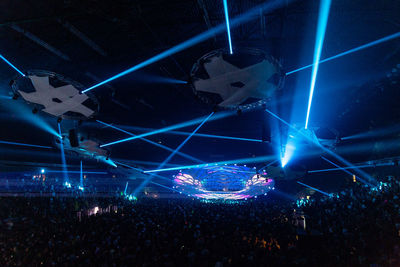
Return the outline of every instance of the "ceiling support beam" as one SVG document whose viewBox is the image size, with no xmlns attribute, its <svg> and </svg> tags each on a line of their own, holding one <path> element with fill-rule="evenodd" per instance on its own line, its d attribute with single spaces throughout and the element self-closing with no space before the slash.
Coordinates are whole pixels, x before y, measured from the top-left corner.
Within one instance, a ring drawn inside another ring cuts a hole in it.
<svg viewBox="0 0 400 267">
<path fill-rule="evenodd" d="M 10 28 L 22 34 L 27 38 L 39 45 L 41 46 L 55 55 L 67 61 L 68 61 L 72 60 L 68 56 L 52 46 L 41 39 L 35 35 L 30 32 L 25 30 L 19 26 L 15 24 L 11 24 L 13 25 L 10 25 Z"/>
<path fill-rule="evenodd" d="M 70 23 L 67 21 L 59 19 L 56 20 L 62 25 L 62 26 L 68 30 L 82 41 L 91 48 L 99 54 L 105 57 L 107 54 L 104 49 L 103 49 L 92 40 L 74 26 Z"/>
</svg>

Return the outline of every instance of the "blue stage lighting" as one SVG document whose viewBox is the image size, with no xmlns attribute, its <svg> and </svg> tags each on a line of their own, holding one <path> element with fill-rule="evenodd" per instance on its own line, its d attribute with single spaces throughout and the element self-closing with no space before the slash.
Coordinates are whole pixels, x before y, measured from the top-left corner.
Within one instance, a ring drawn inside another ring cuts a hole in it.
<svg viewBox="0 0 400 267">
<path fill-rule="evenodd" d="M 81 160 L 80 163 L 80 185 L 83 189 L 83 164 Z"/>
<path fill-rule="evenodd" d="M 150 132 L 134 136 L 120 140 L 105 144 L 104 144 L 99 147 L 104 147 L 120 143 L 137 139 L 157 134 L 177 129 L 186 127 L 197 124 L 203 121 L 205 117 L 201 117 L 201 118 L 196 119 L 185 122 L 170 126 Z M 232 115 L 236 113 L 233 112 L 222 112 L 215 114 L 211 120 L 215 120 L 227 117 Z"/>
<path fill-rule="evenodd" d="M 72 183 L 70 183 L 66 181 L 66 183 L 65 181 L 63 185 L 67 188 L 71 188 L 72 187 L 71 184 Z"/>
<path fill-rule="evenodd" d="M 45 169 L 41 169 L 41 173 L 44 174 L 45 173 Z"/>
<path fill-rule="evenodd" d="M 298 130 L 294 127 L 278 116 L 267 109 L 266 110 L 267 112 L 274 117 L 289 127 L 294 130 L 306 139 L 308 140 L 320 148 L 324 151 L 344 164 L 349 167 L 354 167 L 354 169 L 360 173 L 366 178 L 370 181 L 374 181 L 376 180 L 366 173 L 360 170 L 342 157 L 316 142 L 308 136 L 306 135 L 302 132 Z"/>
<path fill-rule="evenodd" d="M 79 174 L 81 173 L 80 169 L 79 171 L 73 171 L 67 170 L 69 171 L 61 170 L 48 170 L 45 172 L 50 173 L 64 173 L 66 172 L 72 174 Z M 94 171 L 84 171 L 83 174 L 101 174 L 105 175 L 109 173 L 108 172 Z"/>
<path fill-rule="evenodd" d="M 115 161 L 115 163 L 116 163 L 123 166 L 133 169 L 140 172 L 143 172 L 143 170 L 138 168 L 136 168 L 121 162 Z"/>
<path fill-rule="evenodd" d="M 314 63 L 311 76 L 311 81 L 310 90 L 307 109 L 307 113 L 305 125 L 305 129 L 307 129 L 313 96 L 318 70 L 320 58 L 322 50 L 328 19 L 331 2 L 331 0 L 320 0 L 319 16 L 315 43 L 314 52 Z"/>
<path fill-rule="evenodd" d="M 3 100 L 3 99 L 6 100 L 11 100 L 12 98 L 13 97 L 9 96 L 0 95 L 0 99 Z"/>
<path fill-rule="evenodd" d="M 262 142 L 264 141 L 260 139 L 246 138 L 239 137 L 225 136 L 211 134 L 201 133 L 197 133 L 192 136 L 195 137 L 212 138 L 219 139 L 234 140 L 241 141 L 258 142 Z M 132 126 L 120 125 L 117 127 L 122 127 L 128 129 L 138 131 L 147 131 L 151 132 L 156 130 L 153 128 L 147 128 Z M 176 131 L 168 131 L 163 133 L 164 134 L 182 135 L 187 136 L 191 134 L 190 132 Z M 108 124 L 104 123 L 103 124 L 107 126 L 111 127 L 113 126 Z M 97 121 L 101 124 L 103 122 Z M 124 130 L 121 129 L 123 132 Z"/>
<path fill-rule="evenodd" d="M 333 168 L 314 170 L 308 171 L 308 173 L 317 173 L 324 172 L 339 171 L 343 171 L 351 169 L 360 168 L 358 169 L 367 168 L 373 168 L 381 166 L 391 166 L 394 164 L 388 162 L 388 163 L 370 164 L 361 165 L 357 165 L 353 167 L 342 167 L 338 166 L 337 168 Z M 348 174 L 353 175 L 352 173 L 348 172 Z M 336 164 L 335 166 L 337 166 Z"/>
<path fill-rule="evenodd" d="M 372 47 L 385 42 L 395 39 L 400 37 L 400 32 L 398 32 L 391 35 L 382 38 L 371 42 L 352 49 L 346 51 L 338 54 L 334 56 L 326 58 L 318 62 L 318 64 L 319 64 L 347 55 L 367 48 Z M 302 67 L 286 73 L 286 75 L 289 75 L 309 68 L 314 66 L 315 63 Z"/>
<path fill-rule="evenodd" d="M 124 190 L 124 195 L 126 195 L 126 193 L 128 186 L 129 182 L 127 182 Z"/>
<path fill-rule="evenodd" d="M 68 173 L 66 161 L 64 150 L 64 144 L 62 138 L 61 138 L 60 139 L 60 149 L 61 153 L 62 167 L 63 171 L 64 181 L 66 183 L 68 183 Z M 60 123 L 58 123 L 58 128 L 60 138 L 61 136 L 62 136 L 61 128 Z"/>
<path fill-rule="evenodd" d="M 192 134 L 187 137 L 173 152 L 169 155 L 165 161 L 165 162 L 163 165 L 162 163 L 163 167 L 165 163 L 168 163 L 177 152 L 187 143 L 190 139 L 204 124 L 204 123 L 208 121 L 214 113 L 213 111 L 207 118 L 203 120 L 203 121 L 192 133 Z"/>
<path fill-rule="evenodd" d="M 142 140 L 156 146 L 164 149 L 170 152 L 173 152 L 174 150 L 168 147 L 153 141 L 149 140 L 145 138 L 140 138 L 140 140 Z M 98 120 L 95 120 L 101 124 L 105 125 L 112 128 L 125 133 L 132 136 L 137 136 L 134 134 L 129 132 L 110 124 L 108 124 Z M 181 152 L 177 152 L 177 154 L 185 158 L 192 160 L 196 162 L 203 163 L 203 161 Z"/>
<path fill-rule="evenodd" d="M 188 169 L 212 166 L 236 164 L 257 163 L 273 160 L 277 157 L 273 156 L 263 156 L 261 157 L 256 157 L 240 159 L 225 161 L 210 163 L 194 165 L 180 166 L 167 168 L 151 170 L 144 171 L 144 173 L 150 173 L 163 172 Z"/>
<path fill-rule="evenodd" d="M 226 25 L 227 34 L 229 46 L 230 54 L 233 54 L 231 38 L 230 26 L 229 19 L 228 5 L 227 0 L 223 0 L 224 10 Z"/>
<path fill-rule="evenodd" d="M 281 164 L 282 168 L 284 168 L 290 160 L 292 157 L 296 148 L 293 142 L 288 142 L 286 145 L 284 150 L 281 156 Z"/>
<path fill-rule="evenodd" d="M 5 144 L 12 145 L 23 146 L 30 147 L 41 148 L 50 149 L 53 147 L 45 146 L 30 144 L 21 143 L 5 141 L 0 141 L 0 144 Z"/>
<path fill-rule="evenodd" d="M 156 185 L 170 190 L 176 192 L 180 193 L 181 192 L 173 188 L 165 186 L 155 182 L 151 181 L 150 183 Z"/>
<path fill-rule="evenodd" d="M 213 37 L 218 34 L 222 33 L 226 28 L 225 22 L 215 27 L 171 48 L 136 65 L 99 83 L 96 84 L 81 92 L 85 93 L 98 87 L 142 68 L 166 58 L 186 49 Z M 255 19 L 260 12 L 269 12 L 277 9 L 293 1 L 293 0 L 288 1 L 277 0 L 273 1 L 270 1 L 255 7 L 252 9 L 238 16 L 231 20 L 230 27 L 232 28 L 250 20 Z"/>
<path fill-rule="evenodd" d="M 201 122 L 192 133 L 192 134 L 187 137 L 168 157 L 158 166 L 158 168 L 162 168 L 164 167 L 166 163 L 168 163 L 177 152 L 178 151 L 182 148 L 199 129 L 214 115 L 214 112 L 213 112 Z M 140 192 L 145 185 L 151 180 L 153 176 L 151 174 L 151 176 L 140 184 L 135 190 L 133 194 L 136 196 L 138 192 Z"/>
<path fill-rule="evenodd" d="M 0 53 L 0 59 L 1 59 L 5 62 L 15 70 L 21 75 L 24 77 L 26 76 L 25 74 L 16 67 L 2 55 Z"/>
<path fill-rule="evenodd" d="M 21 102 L 15 101 L 9 101 L 2 103 L 2 106 L 6 108 L 8 111 L 20 119 L 30 124 L 34 125 L 43 130 L 55 136 L 60 138 L 59 134 L 57 132 L 52 125 L 41 116 L 40 116 L 33 114 L 26 104 Z M 14 120 L 14 116 L 13 117 Z"/>
<path fill-rule="evenodd" d="M 338 165 L 333 162 L 322 156 L 321 157 L 321 158 L 329 163 L 343 171 L 348 174 L 352 176 L 355 175 L 347 170 L 348 169 L 359 169 L 359 166 L 350 166 L 346 168 L 346 167 L 344 168 Z M 358 179 L 365 184 L 367 184 L 373 187 L 373 185 L 372 184 L 357 176 Z"/>
<path fill-rule="evenodd" d="M 301 182 L 297 181 L 297 183 L 304 186 L 314 190 L 320 193 L 330 197 L 331 196 L 333 195 L 331 194 L 330 194 L 314 187 L 307 185 Z"/>
</svg>

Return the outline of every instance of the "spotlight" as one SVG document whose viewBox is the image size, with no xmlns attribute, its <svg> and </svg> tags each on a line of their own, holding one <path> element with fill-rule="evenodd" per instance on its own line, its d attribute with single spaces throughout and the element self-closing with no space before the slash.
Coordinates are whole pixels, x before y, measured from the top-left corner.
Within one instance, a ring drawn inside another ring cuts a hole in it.
<svg viewBox="0 0 400 267">
<path fill-rule="evenodd" d="M 41 169 L 41 173 L 44 174 L 45 173 L 45 169 Z"/>
</svg>

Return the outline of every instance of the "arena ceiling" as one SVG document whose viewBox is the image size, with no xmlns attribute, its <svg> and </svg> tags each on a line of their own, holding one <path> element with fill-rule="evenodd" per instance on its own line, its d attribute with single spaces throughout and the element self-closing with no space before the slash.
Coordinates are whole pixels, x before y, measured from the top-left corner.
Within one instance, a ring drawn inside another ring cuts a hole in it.
<svg viewBox="0 0 400 267">
<path fill-rule="evenodd" d="M 3 0 L 0 5 L 0 27 L 0 53 L 23 71 L 45 70 L 61 74 L 81 84 L 86 88 L 189 39 L 224 22 L 223 2 L 211 0 L 190 0 L 159 1 L 154 0 L 28 1 Z M 197 98 L 189 84 L 155 81 L 160 77 L 188 82 L 193 64 L 204 55 L 214 50 L 227 47 L 227 36 L 223 32 L 180 52 L 97 88 L 92 92 L 99 101 L 100 109 L 95 118 L 82 122 L 62 122 L 66 129 L 75 128 L 83 135 L 105 143 L 127 137 L 127 135 L 98 123 L 96 119 L 110 124 L 158 129 L 210 114 L 214 108 Z M 342 138 L 375 129 L 386 129 L 398 124 L 400 114 L 399 106 L 398 75 L 400 60 L 400 39 L 396 39 L 321 65 L 313 107 L 312 125 L 334 127 Z M 312 63 L 319 1 L 281 1 L 282 7 L 270 12 L 262 11 L 231 31 L 234 48 L 247 47 L 261 49 L 278 60 L 285 72 Z M 396 1 L 353 1 L 337 0 L 332 3 L 322 55 L 328 57 L 397 32 L 400 27 L 400 3 Z M 193 137 L 180 151 L 206 162 L 210 162 L 273 155 L 275 149 L 268 143 L 271 139 L 271 118 L 262 109 L 206 123 L 199 132 L 210 134 L 267 140 L 263 143 Z M 39 125 L 44 121 L 56 129 L 56 118 L 39 112 L 32 117 L 31 107 L 25 108 L 21 99 L 16 101 L 4 98 L 0 100 L 0 140 L 54 147 L 54 138 Z M 290 121 L 293 113 L 305 114 L 311 69 L 287 76 L 277 106 L 281 116 Z M 111 147 L 111 158 L 146 168 L 140 161 L 161 162 L 171 153 L 146 142 L 136 140 Z M 56 148 L 48 150 L 0 145 L 0 158 L 4 167 L 13 165 L 60 164 L 59 152 Z M 386 153 L 383 147 L 377 155 L 375 143 L 370 143 L 368 148 L 358 153 L 356 149 L 346 157 L 353 162 L 398 155 L 393 151 Z M 19 75 L 6 64 L 0 63 L 0 88 L 2 96 L 12 96 L 10 82 Z M 257 0 L 231 0 L 229 4 L 230 17 L 234 18 L 263 3 Z M 185 136 L 160 134 L 148 137 L 152 141 L 175 148 L 184 140 Z M 178 165 L 193 164 L 190 160 L 176 156 L 169 163 Z M 398 131 L 392 130 L 385 138 L 397 146 Z M 302 110 L 294 110 L 294 102 L 303 98 Z M 71 156 L 68 160 L 70 164 L 78 164 L 78 159 Z M 136 134 L 141 132 L 126 126 L 124 129 Z M 195 125 L 180 129 L 191 133 Z M 348 140 L 344 143 L 348 146 L 360 141 Z"/>
</svg>

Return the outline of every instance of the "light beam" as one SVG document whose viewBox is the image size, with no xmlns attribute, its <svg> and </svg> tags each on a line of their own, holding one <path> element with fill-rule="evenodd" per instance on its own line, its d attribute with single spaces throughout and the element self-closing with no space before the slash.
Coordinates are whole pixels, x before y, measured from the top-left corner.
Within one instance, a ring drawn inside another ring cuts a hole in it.
<svg viewBox="0 0 400 267">
<path fill-rule="evenodd" d="M 127 182 L 124 190 L 124 195 L 126 195 L 126 193 L 128 186 L 129 182 Z"/>
<path fill-rule="evenodd" d="M 185 122 L 170 126 L 150 132 L 134 136 L 120 140 L 101 145 L 100 147 L 104 147 L 117 144 L 120 143 L 130 141 L 141 138 L 173 130 L 182 128 L 194 125 L 199 123 L 203 121 L 205 117 L 201 117 L 201 118 L 196 119 Z M 227 117 L 232 115 L 236 113 L 232 112 L 220 112 L 215 115 L 211 120 L 215 120 Z"/>
<path fill-rule="evenodd" d="M 2 144 L 14 145 L 21 146 L 32 147 L 39 148 L 50 149 L 53 147 L 47 146 L 38 145 L 22 143 L 6 141 L 0 141 L 0 144 Z"/>
<path fill-rule="evenodd" d="M 79 170 L 80 171 L 75 171 L 67 170 L 69 171 L 61 170 L 48 170 L 45 172 L 52 173 L 63 173 L 67 172 L 68 173 L 79 174 L 82 172 Z M 92 171 L 85 171 L 81 173 L 85 174 L 104 174 L 104 175 L 108 174 L 108 172 Z"/>
<path fill-rule="evenodd" d="M 81 159 L 80 164 L 80 185 L 83 189 L 83 164 Z"/>
<path fill-rule="evenodd" d="M 1 59 L 15 70 L 21 75 L 24 77 L 27 76 L 15 66 L 2 55 L 0 53 L 0 59 Z"/>
<path fill-rule="evenodd" d="M 151 170 L 147 170 L 143 172 L 145 173 L 152 173 L 163 172 L 180 170 L 196 168 L 208 167 L 222 165 L 241 164 L 254 163 L 258 163 L 273 160 L 277 157 L 274 156 L 263 156 L 259 157 L 255 157 L 240 159 L 225 161 L 209 163 L 194 165 L 181 166 L 166 168 L 160 169 L 162 168 Z"/>
<path fill-rule="evenodd" d="M 336 168 L 321 169 L 308 171 L 308 173 L 319 173 L 324 172 L 339 171 L 339 170 L 343 171 L 356 168 L 373 168 L 381 166 L 391 166 L 394 164 L 392 163 L 380 163 L 378 164 L 373 164 L 357 165 L 353 167 L 341 167 L 339 166 Z M 348 174 L 352 174 L 351 175 L 353 174 L 349 172 Z"/>
<path fill-rule="evenodd" d="M 174 150 L 168 147 L 158 143 L 145 138 L 140 138 L 140 140 L 142 140 L 146 142 L 161 148 L 166 150 L 170 152 L 173 152 Z M 110 124 L 97 120 L 95 120 L 99 123 L 107 126 L 119 131 L 127 134 L 131 136 L 136 136 L 136 135 L 130 132 L 124 130 L 120 128 Z M 185 158 L 195 161 L 195 162 L 204 163 L 203 161 L 186 154 L 181 152 L 177 152 L 177 154 Z"/>
<path fill-rule="evenodd" d="M 340 170 L 341 170 L 350 175 L 352 176 L 355 175 L 346 169 L 358 169 L 361 167 L 359 166 L 342 167 L 322 156 L 321 157 L 322 159 L 336 167 Z M 357 176 L 357 178 L 365 184 L 367 184 L 371 186 L 374 186 L 363 179 Z"/>
<path fill-rule="evenodd" d="M 241 141 L 258 142 L 264 142 L 264 141 L 260 139 L 246 138 L 238 137 L 226 136 L 210 134 L 202 133 L 197 133 L 193 135 L 193 137 L 212 138 L 218 139 L 233 140 Z M 132 126 L 120 125 L 117 127 L 127 128 L 125 129 L 135 130 L 143 132 L 143 131 L 147 131 L 151 132 L 156 130 L 153 128 L 148 128 Z M 178 131 L 166 131 L 168 132 L 163 132 L 163 134 L 182 135 L 187 136 L 191 134 L 190 132 Z"/>
<path fill-rule="evenodd" d="M 192 133 L 192 134 L 185 139 L 166 159 L 157 167 L 159 168 L 163 168 L 182 147 L 188 142 L 193 135 L 194 134 L 214 115 L 214 112 L 213 112 L 203 120 L 196 128 Z M 135 190 L 133 194 L 135 197 L 139 191 L 149 182 L 150 182 L 153 176 L 154 175 L 150 175 L 150 177 L 142 182 Z"/>
<path fill-rule="evenodd" d="M 320 64 L 349 54 L 363 50 L 367 48 L 372 47 L 385 42 L 395 39 L 400 37 L 400 32 L 398 32 L 393 34 L 379 39 L 363 45 L 357 47 L 343 52 L 333 56 L 324 59 L 318 62 L 318 64 Z M 287 72 L 286 75 L 287 76 L 294 73 L 307 69 L 314 66 L 315 62 L 314 64 L 307 65 L 297 69 Z"/>
<path fill-rule="evenodd" d="M 311 81 L 310 90 L 307 109 L 307 113 L 305 125 L 305 129 L 307 129 L 313 96 L 318 70 L 320 58 L 322 50 L 328 19 L 331 2 L 331 0 L 321 0 L 320 2 L 319 15 L 317 29 L 315 45 L 314 50 L 314 63 L 311 76 Z"/>
<path fill-rule="evenodd" d="M 231 38 L 230 26 L 229 19 L 228 5 L 227 0 L 223 0 L 224 10 L 226 26 L 228 40 L 229 46 L 230 54 L 233 54 Z"/>
<path fill-rule="evenodd" d="M 360 170 L 349 162 L 337 154 L 328 149 L 320 144 L 316 142 L 311 138 L 305 134 L 301 131 L 298 130 L 287 122 L 278 116 L 267 109 L 266 110 L 267 112 L 274 117 L 289 127 L 294 130 L 306 139 L 320 148 L 325 152 L 332 156 L 345 165 L 349 167 L 355 167 L 354 169 L 360 173 L 370 181 L 374 181 L 376 180 L 366 173 Z"/>
<path fill-rule="evenodd" d="M 314 187 L 308 185 L 301 182 L 297 181 L 297 183 L 304 186 L 314 190 L 329 197 L 332 195 L 328 193 Z"/>
<path fill-rule="evenodd" d="M 69 181 L 68 176 L 68 172 L 67 168 L 65 155 L 64 150 L 64 144 L 63 142 L 61 128 L 60 123 L 58 123 L 58 128 L 60 139 L 60 144 L 61 156 L 63 172 L 64 179 L 64 183 L 68 183 Z"/>
</svg>

